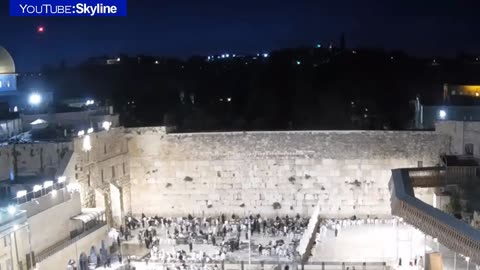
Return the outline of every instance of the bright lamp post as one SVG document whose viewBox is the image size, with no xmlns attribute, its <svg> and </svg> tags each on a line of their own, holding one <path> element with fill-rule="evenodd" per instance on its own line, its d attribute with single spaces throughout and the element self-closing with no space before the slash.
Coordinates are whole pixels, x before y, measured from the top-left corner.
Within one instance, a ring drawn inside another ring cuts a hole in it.
<svg viewBox="0 0 480 270">
<path fill-rule="evenodd" d="M 30 95 L 28 101 L 30 105 L 34 106 L 38 106 L 42 101 L 42 96 L 38 93 L 33 93 L 31 94 Z"/>
</svg>

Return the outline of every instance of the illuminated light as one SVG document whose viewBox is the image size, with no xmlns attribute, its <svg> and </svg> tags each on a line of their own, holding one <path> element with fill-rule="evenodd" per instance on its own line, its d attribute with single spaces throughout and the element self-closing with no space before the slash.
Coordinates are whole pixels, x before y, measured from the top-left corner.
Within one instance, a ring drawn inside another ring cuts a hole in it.
<svg viewBox="0 0 480 270">
<path fill-rule="evenodd" d="M 480 93 L 475 93 L 475 97 L 476 95 L 478 98 L 479 94 Z"/>
<path fill-rule="evenodd" d="M 298 65 L 301 65 L 301 61 L 296 61 L 297 66 Z"/>
<path fill-rule="evenodd" d="M 16 213 L 16 207 L 11 205 L 7 208 L 8 213 L 12 215 Z"/>
<path fill-rule="evenodd" d="M 102 128 L 103 128 L 108 131 L 109 130 L 111 126 L 111 122 L 105 121 L 102 123 Z"/>
<path fill-rule="evenodd" d="M 57 190 L 52 190 L 51 195 L 52 193 L 52 195 L 54 198 L 57 194 Z"/>
<path fill-rule="evenodd" d="M 53 181 L 45 181 L 43 185 L 43 189 L 44 187 L 45 189 L 53 186 Z"/>
<path fill-rule="evenodd" d="M 365 108 L 365 112 L 368 112 L 368 108 Z"/>
<path fill-rule="evenodd" d="M 71 192 L 74 191 L 80 191 L 80 184 L 76 183 L 71 183 L 67 185 L 67 191 Z"/>
<path fill-rule="evenodd" d="M 211 60 L 211 57 L 209 56 L 206 58 L 209 60 Z M 156 60 L 156 62 L 157 62 L 157 61 Z"/>
<path fill-rule="evenodd" d="M 225 54 L 223 54 L 222 53 L 221 58 L 225 58 Z"/>
<path fill-rule="evenodd" d="M 90 105 L 94 105 L 95 101 L 93 100 L 87 100 L 85 104 L 88 106 Z"/>
<path fill-rule="evenodd" d="M 439 114 L 439 118 L 441 119 L 445 119 L 447 115 L 447 114 L 445 110 L 440 110 L 438 116 Z"/>
<path fill-rule="evenodd" d="M 121 58 L 119 56 L 117 59 L 117 62 L 120 62 L 121 60 Z"/>
<path fill-rule="evenodd" d="M 228 58 L 231 56 L 228 54 L 225 55 L 227 59 Z"/>
<path fill-rule="evenodd" d="M 265 58 L 266 58 L 270 55 L 268 53 L 264 53 L 263 56 Z"/>
<path fill-rule="evenodd" d="M 87 135 L 83 138 L 83 143 L 82 147 L 84 151 L 90 151 L 92 149 L 90 137 L 91 136 Z"/>
<path fill-rule="evenodd" d="M 228 97 L 227 100 L 227 102 L 231 102 L 232 98 Z"/>
<path fill-rule="evenodd" d="M 321 44 L 317 44 L 316 47 L 317 48 L 321 48 Z"/>
<path fill-rule="evenodd" d="M 156 59 L 155 64 L 159 64 L 159 61 L 157 60 Z M 210 60 L 210 59 L 209 58 L 209 60 Z"/>
<path fill-rule="evenodd" d="M 465 257 L 465 259 L 468 263 L 470 261 L 470 257 Z"/>
<path fill-rule="evenodd" d="M 64 183 L 66 180 L 66 176 L 62 176 L 58 177 L 58 183 Z"/>
<path fill-rule="evenodd" d="M 37 28 L 37 32 L 39 33 L 43 33 L 45 30 L 46 29 L 42 26 L 38 26 Z"/>
<path fill-rule="evenodd" d="M 15 105 L 13 111 L 16 112 L 18 112 L 18 107 L 16 106 Z"/>
<path fill-rule="evenodd" d="M 436 243 L 439 241 L 437 240 L 439 239 L 435 238 L 432 240 Z"/>
<path fill-rule="evenodd" d="M 19 227 L 16 223 L 13 227 L 13 230 L 18 230 Z"/>
<path fill-rule="evenodd" d="M 78 132 L 78 136 L 80 137 L 84 135 L 85 135 L 85 131 L 83 130 L 82 130 Z"/>
<path fill-rule="evenodd" d="M 236 57 L 236 54 L 233 54 L 232 57 Z"/>
<path fill-rule="evenodd" d="M 94 132 L 94 129 L 93 128 L 90 128 L 87 130 L 87 134 L 90 134 Z"/>
<path fill-rule="evenodd" d="M 42 96 L 38 93 L 32 93 L 29 97 L 29 103 L 32 105 L 39 105 L 42 101 Z"/>
<path fill-rule="evenodd" d="M 33 188 L 33 192 L 37 192 L 41 190 L 42 189 L 42 185 L 35 185 Z"/>
<path fill-rule="evenodd" d="M 27 191 L 25 190 L 21 190 L 19 191 L 18 191 L 16 195 L 17 195 L 17 198 L 20 198 L 27 195 Z"/>
<path fill-rule="evenodd" d="M 353 55 L 354 54 L 357 54 L 357 51 L 356 50 L 352 50 Z"/>
</svg>

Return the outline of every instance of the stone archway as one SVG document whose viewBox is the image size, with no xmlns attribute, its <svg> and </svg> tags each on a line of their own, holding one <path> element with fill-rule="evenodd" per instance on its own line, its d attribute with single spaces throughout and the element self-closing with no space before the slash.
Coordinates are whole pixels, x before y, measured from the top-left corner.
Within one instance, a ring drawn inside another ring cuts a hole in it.
<svg viewBox="0 0 480 270">
<path fill-rule="evenodd" d="M 112 219 L 113 223 L 112 226 L 115 227 L 119 227 L 122 223 L 122 195 L 121 188 L 111 183 L 110 184 L 110 197 L 111 203 Z"/>
</svg>

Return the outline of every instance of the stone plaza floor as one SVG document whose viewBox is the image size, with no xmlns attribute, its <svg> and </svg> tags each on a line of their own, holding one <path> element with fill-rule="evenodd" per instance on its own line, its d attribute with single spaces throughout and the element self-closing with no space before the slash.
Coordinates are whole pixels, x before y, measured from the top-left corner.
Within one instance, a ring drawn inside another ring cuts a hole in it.
<svg viewBox="0 0 480 270">
<path fill-rule="evenodd" d="M 333 230 L 328 230 L 326 237 L 321 240 L 314 248 L 309 262 L 319 261 L 332 262 L 384 262 L 396 269 L 407 270 L 419 269 L 421 267 L 409 267 L 410 262 L 414 263 L 415 258 L 417 258 L 417 265 L 422 266 L 424 261 L 419 258 L 425 253 L 438 251 L 441 253 L 444 264 L 444 269 L 450 270 L 454 270 L 454 253 L 440 244 L 430 237 L 425 235 L 411 226 L 406 224 L 395 225 L 393 224 L 362 224 L 342 228 L 336 238 Z M 467 262 L 461 255 L 457 254 L 456 264 L 455 269 L 467 270 Z M 474 270 L 477 266 L 470 262 L 469 269 Z M 400 267 L 398 258 L 402 258 L 402 266 Z"/>
<path fill-rule="evenodd" d="M 437 251 L 441 253 L 445 270 L 467 270 L 467 262 L 459 253 L 454 260 L 455 253 L 449 250 L 421 232 L 406 224 L 398 224 L 388 223 L 386 224 L 372 224 L 352 225 L 341 228 L 336 238 L 333 229 L 328 229 L 326 235 L 313 248 L 309 263 L 325 262 L 338 263 L 345 262 L 347 267 L 349 264 L 365 262 L 369 263 L 376 262 L 385 262 L 394 269 L 401 270 L 420 270 L 423 263 L 422 257 L 425 253 Z M 138 229 L 131 233 L 135 236 L 128 241 L 123 241 L 122 246 L 124 256 L 129 255 L 134 255 L 141 258 L 150 253 L 144 243 L 140 244 L 136 236 L 139 230 Z M 289 258 L 277 256 L 268 256 L 260 255 L 256 249 L 252 249 L 251 256 L 252 262 L 266 261 L 282 263 L 287 263 L 291 261 Z M 248 247 L 227 255 L 227 261 L 243 261 L 247 263 L 249 259 Z M 218 252 L 218 248 L 210 244 L 193 244 L 193 250 L 210 254 Z M 188 245 L 162 244 L 159 248 L 169 252 L 189 249 Z M 280 238 L 265 237 L 256 233 L 252 237 L 252 242 L 266 245 L 270 241 Z M 468 270 L 480 270 L 474 263 L 468 263 Z M 304 269 L 322 269 L 312 265 Z M 413 265 L 416 257 L 418 266 L 408 266 L 411 262 Z M 161 269 L 150 265 L 147 269 Z M 400 266 L 398 257 L 402 259 L 402 266 Z M 324 269 L 335 269 L 330 266 Z M 241 241 L 247 241 L 242 236 Z M 360 266 L 355 269 L 361 270 Z M 348 270 L 353 270 L 351 266 Z"/>
</svg>

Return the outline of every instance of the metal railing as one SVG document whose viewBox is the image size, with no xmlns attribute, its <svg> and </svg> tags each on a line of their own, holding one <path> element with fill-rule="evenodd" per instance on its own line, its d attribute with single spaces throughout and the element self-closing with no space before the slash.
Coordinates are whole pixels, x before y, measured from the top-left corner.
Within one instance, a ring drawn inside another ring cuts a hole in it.
<svg viewBox="0 0 480 270">
<path fill-rule="evenodd" d="M 103 227 L 104 226 L 106 226 L 106 222 L 101 222 L 73 238 L 68 238 L 61 241 L 51 246 L 39 253 L 35 256 L 35 260 L 37 263 L 42 261 L 63 249 L 67 247 L 92 233 L 93 232 Z"/>
<path fill-rule="evenodd" d="M 219 270 L 235 270 L 258 269 L 276 269 L 280 270 L 287 269 L 284 267 L 288 265 L 288 269 L 308 270 L 311 269 L 328 270 L 332 269 L 337 270 L 355 269 L 362 270 L 387 270 L 387 262 L 329 262 L 317 261 L 311 262 L 291 261 L 287 262 L 277 261 L 252 261 L 250 265 L 248 261 L 211 261 L 207 263 L 203 262 L 185 263 L 186 266 L 191 266 L 202 267 L 206 266 L 211 269 L 215 269 L 215 266 Z M 153 262 L 146 260 L 131 260 L 130 266 L 138 266 L 159 267 L 167 265 L 171 265 L 171 263 Z M 126 265 L 124 269 L 133 269 Z M 157 268 L 161 270 L 165 268 Z"/>
<path fill-rule="evenodd" d="M 439 187 L 447 185 L 453 185 L 464 184 L 470 181 L 480 180 L 476 173 L 480 168 L 475 166 L 463 167 L 450 166 L 448 167 L 439 167 L 417 168 L 413 168 L 408 170 L 409 177 L 411 181 L 413 186 L 418 187 Z"/>
</svg>

